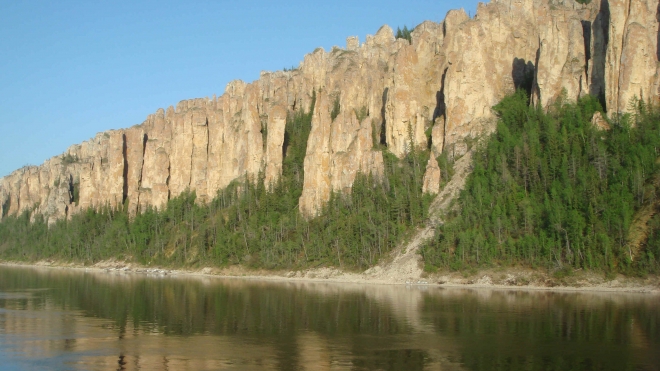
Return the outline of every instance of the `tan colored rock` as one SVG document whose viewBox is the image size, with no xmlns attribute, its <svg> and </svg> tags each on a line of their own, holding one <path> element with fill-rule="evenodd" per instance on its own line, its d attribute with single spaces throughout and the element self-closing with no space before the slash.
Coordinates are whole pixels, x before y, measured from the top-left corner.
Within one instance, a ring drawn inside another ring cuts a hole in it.
<svg viewBox="0 0 660 371">
<path fill-rule="evenodd" d="M 139 198 L 141 185 L 144 160 L 144 155 L 147 137 L 142 127 L 137 126 L 126 130 L 123 135 L 125 150 L 123 150 L 125 171 L 124 179 L 123 192 L 125 192 L 128 201 L 129 215 L 135 215 L 138 210 L 140 202 Z"/>
<path fill-rule="evenodd" d="M 359 47 L 359 38 L 356 36 L 350 36 L 352 37 L 348 37 L 346 41 L 346 50 L 351 51 L 356 51 Z"/>
<path fill-rule="evenodd" d="M 654 89 L 652 82 L 656 81 L 656 71 L 658 64 L 658 49 L 657 40 L 658 24 L 657 13 L 658 3 L 650 0 L 610 0 L 609 5 L 609 22 L 605 69 L 605 94 L 608 113 L 629 112 L 631 100 L 635 98 L 646 100 L 656 100 L 658 92 Z"/>
<path fill-rule="evenodd" d="M 188 101 L 183 101 L 178 104 L 175 111 L 174 117 L 172 117 L 172 139 L 170 153 L 170 173 L 169 188 L 172 195 L 177 195 L 187 190 L 190 190 L 191 184 L 192 158 L 194 142 L 193 144 L 193 137 L 192 112 L 188 111 L 189 106 Z"/>
<path fill-rule="evenodd" d="M 267 119 L 267 144 L 266 144 L 264 181 L 267 186 L 274 185 L 280 177 L 282 173 L 283 149 L 282 149 L 284 141 L 287 115 L 286 105 L 276 105 L 271 109 Z"/>
<path fill-rule="evenodd" d="M 442 85 L 442 47 L 444 39 L 443 25 L 430 22 L 423 22 L 411 32 L 412 44 L 400 38 L 395 43 L 395 56 L 393 62 L 393 71 L 390 84 L 387 93 L 387 101 L 385 109 L 386 133 L 388 148 L 391 152 L 400 157 L 409 152 L 412 146 L 425 149 L 428 144 L 425 132 L 432 127 L 435 119 L 443 114 L 438 98 Z"/>
<path fill-rule="evenodd" d="M 435 123 L 432 129 L 432 156 L 436 157 L 441 155 L 443 151 L 444 147 L 445 118 L 443 116 L 437 118 Z"/>
<path fill-rule="evenodd" d="M 164 206 L 169 198 L 169 188 L 168 184 L 170 175 L 170 164 L 168 152 L 170 147 L 171 135 L 171 127 L 166 120 L 165 111 L 160 108 L 154 115 L 150 115 L 145 123 L 146 134 L 146 143 L 144 147 L 144 156 L 142 174 L 139 196 L 140 209 L 145 210 L 149 205 L 157 209 Z M 169 115 L 173 115 L 172 111 Z"/>
<path fill-rule="evenodd" d="M 536 81 L 537 93 L 540 97 L 539 102 L 542 107 L 546 108 L 565 92 L 568 101 L 575 101 L 584 93 L 588 86 L 585 66 L 587 62 L 585 52 L 583 28 L 579 14 L 554 12 L 545 11 L 542 17 L 538 17 L 540 36 L 540 45 Z M 526 78 L 523 73 L 522 79 Z"/>
<path fill-rule="evenodd" d="M 383 166 L 382 153 L 373 150 L 374 143 L 380 143 L 384 125 L 386 106 L 389 99 L 387 91 L 391 79 L 387 76 L 392 73 L 390 66 L 393 55 L 400 47 L 394 40 L 392 29 L 384 25 L 375 36 L 367 36 L 367 41 L 356 50 L 346 50 L 335 48 L 329 53 L 315 52 L 312 57 L 307 57 L 301 67 L 302 74 L 317 79 L 313 88 L 317 93 L 317 98 L 304 166 L 305 177 L 302 195 L 300 199 L 300 211 L 307 216 L 315 216 L 329 198 L 331 192 L 349 192 L 358 173 L 371 173 L 377 176 L 381 175 Z M 309 72 L 310 61 L 314 61 L 314 67 L 326 71 L 322 74 Z M 331 113 L 336 100 L 341 108 L 334 120 Z"/>
<path fill-rule="evenodd" d="M 75 162 L 66 166 L 73 168 L 69 178 L 70 188 L 79 187 L 79 201 L 77 206 L 81 209 L 92 207 L 110 206 L 115 207 L 122 204 L 125 198 L 124 185 L 124 130 L 115 130 L 99 134 L 91 140 L 69 149 L 69 154 L 75 158 Z"/>
<path fill-rule="evenodd" d="M 329 98 L 325 92 L 321 91 L 317 94 L 317 99 L 312 123 L 313 123 L 307 147 L 307 153 L 304 162 L 304 166 L 305 172 L 303 190 L 300 200 L 300 209 L 302 213 L 311 216 L 316 215 L 318 208 L 324 201 L 329 199 L 331 190 L 330 179 L 331 156 L 330 141 L 330 132 L 331 128 L 330 115 L 330 105 Z"/>
<path fill-rule="evenodd" d="M 5 178 L 0 178 L 0 222 L 8 210 L 4 210 L 10 205 L 8 205 L 9 197 L 8 191 L 5 185 Z"/>
<path fill-rule="evenodd" d="M 600 130 L 602 130 L 609 131 L 611 128 L 608 122 L 605 120 L 600 112 L 595 112 L 593 116 L 591 121 L 592 125 Z"/>
<path fill-rule="evenodd" d="M 461 155 L 467 148 L 462 141 L 466 138 L 477 137 L 494 129 L 491 108 L 506 95 L 512 93 L 515 89 L 514 77 L 519 73 L 518 68 L 525 68 L 530 63 L 535 63 L 539 37 L 537 26 L 534 21 L 531 1 L 519 1 L 515 2 L 497 2 L 486 5 L 480 3 L 475 19 L 467 19 L 467 15 L 458 13 L 450 13 L 447 18 L 445 44 L 447 58 L 444 91 L 446 110 L 445 139 L 444 146 L 455 146 L 456 155 Z"/>
<path fill-rule="evenodd" d="M 430 156 L 427 164 L 423 181 L 423 185 L 422 189 L 423 193 L 433 194 L 434 195 L 438 194 L 440 190 L 441 176 L 441 171 L 437 161 L 434 156 Z"/>
<path fill-rule="evenodd" d="M 383 154 L 373 146 L 384 146 L 398 157 L 404 156 L 412 146 L 427 149 L 430 141 L 433 159 L 444 152 L 457 157 L 466 152 L 469 141 L 493 131 L 495 121 L 491 107 L 517 88 L 529 88 L 533 103 L 547 107 L 564 92 L 572 100 L 587 92 L 602 97 L 610 113 L 625 112 L 632 97 L 658 101 L 660 87 L 657 2 L 624 0 L 580 4 L 572 0 L 503 0 L 479 5 L 477 13 L 472 19 L 463 11 L 450 11 L 442 23 L 424 22 L 411 31 L 412 42 L 395 39 L 391 28 L 385 25 L 361 44 L 356 36 L 347 38 L 346 49 L 336 47 L 328 52 L 320 48 L 305 56 L 298 68 L 291 71 L 262 72 L 257 82 L 230 81 L 221 97 L 186 100 L 148 116 L 143 124 L 126 129 L 103 132 L 36 167 L 21 168 L 0 180 L 0 217 L 25 211 L 44 216 L 50 224 L 89 207 L 117 207 L 126 201 L 131 215 L 150 207 L 163 208 L 168 200 L 187 190 L 196 191 L 198 202 L 207 202 L 234 180 L 246 178 L 256 181 L 261 173 L 266 184 L 275 184 L 282 173 L 284 135 L 287 116 L 308 110 L 315 92 L 317 97 L 304 165 L 304 178 L 300 209 L 305 216 L 315 216 L 333 192 L 349 192 L 358 173 L 382 175 Z M 429 161 L 424 190 L 432 193 L 437 188 L 435 160 Z M 336 99 L 341 108 L 334 120 L 330 115 Z M 594 125 L 604 125 L 595 117 Z"/>
<path fill-rule="evenodd" d="M 424 129 L 425 125 L 424 118 L 418 112 L 419 103 L 416 99 L 414 92 L 416 87 L 416 82 L 414 68 L 418 61 L 417 53 L 407 40 L 398 38 L 399 50 L 394 60 L 394 73 L 392 86 L 389 90 L 386 108 L 386 131 L 388 147 L 391 152 L 400 157 L 411 151 L 412 147 L 423 146 L 425 141 Z"/>
<path fill-rule="evenodd" d="M 368 117 L 358 118 L 359 110 L 350 103 L 351 92 L 347 92 L 340 98 L 342 109 L 338 116 L 332 121 L 331 113 L 334 101 L 338 97 L 329 94 L 322 90 L 318 94 L 312 121 L 312 127 L 308 141 L 306 155 L 304 163 L 304 178 L 303 193 L 300 199 L 300 211 L 307 216 L 314 216 L 329 198 L 332 191 L 341 192 L 349 191 L 358 172 L 371 173 L 379 177 L 382 173 L 383 161 L 381 152 L 373 151 L 372 124 Z M 356 98 L 362 94 L 355 93 Z"/>
</svg>

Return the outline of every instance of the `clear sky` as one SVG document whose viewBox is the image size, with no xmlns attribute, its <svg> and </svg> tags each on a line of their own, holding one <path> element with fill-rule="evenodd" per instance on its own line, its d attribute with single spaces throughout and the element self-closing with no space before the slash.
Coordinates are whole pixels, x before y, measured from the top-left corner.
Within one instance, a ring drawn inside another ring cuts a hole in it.
<svg viewBox="0 0 660 371">
<path fill-rule="evenodd" d="M 391 1 L 387 0 L 320 1 L 192 1 L 124 1 L 88 0 L 74 1 L 0 0 L 0 177 L 27 164 L 38 165 L 72 145 L 88 139 L 101 131 L 128 127 L 143 122 L 147 115 L 185 99 L 221 95 L 228 81 L 239 79 L 249 82 L 256 80 L 262 70 L 272 71 L 297 66 L 305 54 L 320 46 L 329 51 L 334 44 L 345 48 L 345 37 L 355 35 L 363 42 L 368 34 L 374 34 L 383 24 L 412 27 L 426 20 L 441 21 L 449 9 L 462 8 L 474 15 L 477 2 L 448 0 Z"/>
</svg>

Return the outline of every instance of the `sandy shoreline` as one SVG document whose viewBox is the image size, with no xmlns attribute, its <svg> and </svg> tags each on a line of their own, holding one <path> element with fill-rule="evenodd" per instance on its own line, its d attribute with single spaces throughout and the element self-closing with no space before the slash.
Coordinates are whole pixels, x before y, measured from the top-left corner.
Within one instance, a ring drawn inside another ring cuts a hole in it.
<svg viewBox="0 0 660 371">
<path fill-rule="evenodd" d="M 142 266 L 131 263 L 112 261 L 106 261 L 90 266 L 49 261 L 43 261 L 32 263 L 0 261 L 0 266 L 44 268 L 93 272 L 101 274 L 133 274 L 151 277 L 199 277 L 229 279 L 256 280 L 279 282 L 321 282 L 337 284 L 392 285 L 418 286 L 442 288 L 463 288 L 506 290 L 524 290 L 566 292 L 606 292 L 639 293 L 660 295 L 660 277 L 652 276 L 645 278 L 627 277 L 619 275 L 610 280 L 605 279 L 603 275 L 590 272 L 581 272 L 559 279 L 539 271 L 514 268 L 508 269 L 485 269 L 468 274 L 457 272 L 443 272 L 416 279 L 385 275 L 374 273 L 373 268 L 361 273 L 344 272 L 335 268 L 318 268 L 301 271 L 278 271 L 252 270 L 236 266 L 223 268 L 175 269 Z"/>
</svg>

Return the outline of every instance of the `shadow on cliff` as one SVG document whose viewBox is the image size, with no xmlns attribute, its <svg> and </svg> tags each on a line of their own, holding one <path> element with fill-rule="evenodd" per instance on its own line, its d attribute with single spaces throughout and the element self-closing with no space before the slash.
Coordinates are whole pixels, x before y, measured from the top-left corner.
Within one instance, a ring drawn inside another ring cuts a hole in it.
<svg viewBox="0 0 660 371">
<path fill-rule="evenodd" d="M 585 73 L 589 76 L 589 62 L 591 59 L 591 45 L 592 27 L 592 23 L 586 19 L 581 21 L 583 32 L 583 37 L 585 57 Z"/>
<path fill-rule="evenodd" d="M 441 117 L 446 115 L 446 110 L 445 95 L 444 91 L 445 87 L 445 82 L 447 71 L 447 67 L 443 72 L 441 80 L 441 86 L 440 90 L 436 94 L 436 105 L 433 116 L 433 122 L 436 118 Z"/>
<path fill-rule="evenodd" d="M 7 198 L 3 204 L 2 207 L 3 207 L 2 212 L 2 218 L 6 217 L 8 215 L 10 207 L 11 207 L 11 197 L 7 197 Z"/>
<path fill-rule="evenodd" d="M 122 203 L 125 203 L 128 197 L 128 171 L 129 165 L 127 157 L 127 142 L 126 135 L 122 133 L 122 139 L 123 143 L 122 145 L 123 167 L 123 176 L 122 199 Z"/>
<path fill-rule="evenodd" d="M 589 28 L 591 35 L 589 39 L 591 45 L 589 47 L 590 53 L 589 76 L 590 80 L 589 93 L 594 96 L 598 97 L 603 109 L 607 110 L 605 96 L 606 88 L 605 75 L 606 57 L 609 40 L 609 31 L 610 13 L 608 0 L 601 0 L 600 10 L 593 23 Z M 585 36 L 585 43 L 587 38 Z"/>
<path fill-rule="evenodd" d="M 526 91 L 528 98 L 531 98 L 534 86 L 536 69 L 535 64 L 530 61 L 526 61 L 521 58 L 514 58 L 512 65 L 512 78 L 516 91 L 521 89 Z"/>
<path fill-rule="evenodd" d="M 656 55 L 659 62 L 660 60 L 660 27 L 658 30 L 657 36 L 656 51 Z M 656 19 L 659 23 L 660 22 L 660 0 L 656 11 Z"/>
<path fill-rule="evenodd" d="M 387 146 L 386 127 L 386 106 L 388 97 L 389 89 L 386 87 L 383 92 L 382 98 L 381 119 L 381 123 L 380 127 L 378 140 L 380 145 Z"/>
<path fill-rule="evenodd" d="M 443 134 L 446 127 L 446 111 L 445 92 L 444 94 L 446 76 L 448 68 L 445 68 L 442 75 L 441 82 L 441 86 L 440 90 L 436 94 L 436 106 L 434 110 L 433 117 L 433 126 L 436 122 L 436 119 L 440 117 L 444 118 L 445 127 L 443 129 Z M 429 136 L 428 143 L 427 142 L 428 149 L 431 149 L 433 144 L 432 141 L 432 136 Z"/>
</svg>

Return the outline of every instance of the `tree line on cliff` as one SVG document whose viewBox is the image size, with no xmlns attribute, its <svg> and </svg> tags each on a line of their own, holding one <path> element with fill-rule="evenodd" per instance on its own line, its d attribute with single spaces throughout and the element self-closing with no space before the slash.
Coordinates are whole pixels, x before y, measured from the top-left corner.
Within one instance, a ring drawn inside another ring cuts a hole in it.
<svg viewBox="0 0 660 371">
<path fill-rule="evenodd" d="M 557 101 L 548 111 L 530 105 L 526 91 L 519 91 L 493 107 L 498 117 L 497 130 L 474 151 L 473 170 L 455 206 L 436 229 L 436 236 L 421 249 L 427 270 L 520 265 L 556 269 L 587 269 L 636 275 L 660 272 L 660 162 L 660 110 L 641 101 L 632 102 L 635 112 L 612 119 L 610 131 L 593 127 L 591 117 L 602 108 L 596 98 L 587 95 L 576 102 Z M 89 263 L 114 258 L 147 264 L 191 266 L 240 264 L 269 269 L 333 266 L 358 270 L 374 265 L 416 228 L 426 223 L 431 196 L 421 194 L 423 170 L 431 151 L 414 147 L 404 159 L 398 159 L 383 147 L 384 171 L 382 178 L 359 173 L 349 194 L 335 193 L 317 217 L 307 220 L 299 214 L 298 203 L 302 190 L 307 139 L 311 129 L 312 105 L 308 111 L 290 115 L 286 125 L 282 177 L 277 183 L 267 187 L 261 179 L 237 179 L 207 204 L 196 203 L 195 192 L 186 192 L 174 198 L 160 211 L 149 208 L 130 219 L 124 207 L 89 209 L 48 227 L 40 215 L 31 223 L 29 211 L 0 223 L 0 256 L 5 259 L 31 260 L 56 259 Z M 447 153 L 438 158 L 443 170 L 448 170 Z"/>
<path fill-rule="evenodd" d="M 494 109 L 499 118 L 496 131 L 474 154 L 473 170 L 458 200 L 458 207 L 437 230 L 436 237 L 422 249 L 427 270 L 448 267 L 459 270 L 468 267 L 518 264 L 534 267 L 586 269 L 633 274 L 660 273 L 660 218 L 658 196 L 660 189 L 660 110 L 639 100 L 630 103 L 635 112 L 611 120 L 611 130 L 601 130 L 591 123 L 594 112 L 603 111 L 596 97 L 586 96 L 572 103 L 559 99 L 547 112 L 529 105 L 528 97 L 523 90 L 501 101 Z"/>
<path fill-rule="evenodd" d="M 269 188 L 262 179 L 237 179 L 207 204 L 196 203 L 195 191 L 185 192 L 169 201 L 163 210 L 148 209 L 131 218 L 123 207 L 114 208 L 89 209 L 49 227 L 40 215 L 31 224 L 29 211 L 18 217 L 9 217 L 0 224 L 0 253 L 3 258 L 34 261 L 46 259 L 67 260 L 89 263 L 114 258 L 136 261 L 140 263 L 179 266 L 243 264 L 254 267 L 274 269 L 328 265 L 351 269 L 369 267 L 377 262 L 397 245 L 405 234 L 425 220 L 431 199 L 421 191 L 424 168 L 430 152 L 425 150 L 413 150 L 402 160 L 388 152 L 384 153 L 384 173 L 382 179 L 370 174 L 358 174 L 350 194 L 332 193 L 329 201 L 318 217 L 308 220 L 299 213 L 298 202 L 302 193 L 304 174 L 303 165 L 314 106 L 314 102 L 308 111 L 292 114 L 286 122 L 282 178 Z"/>
</svg>

